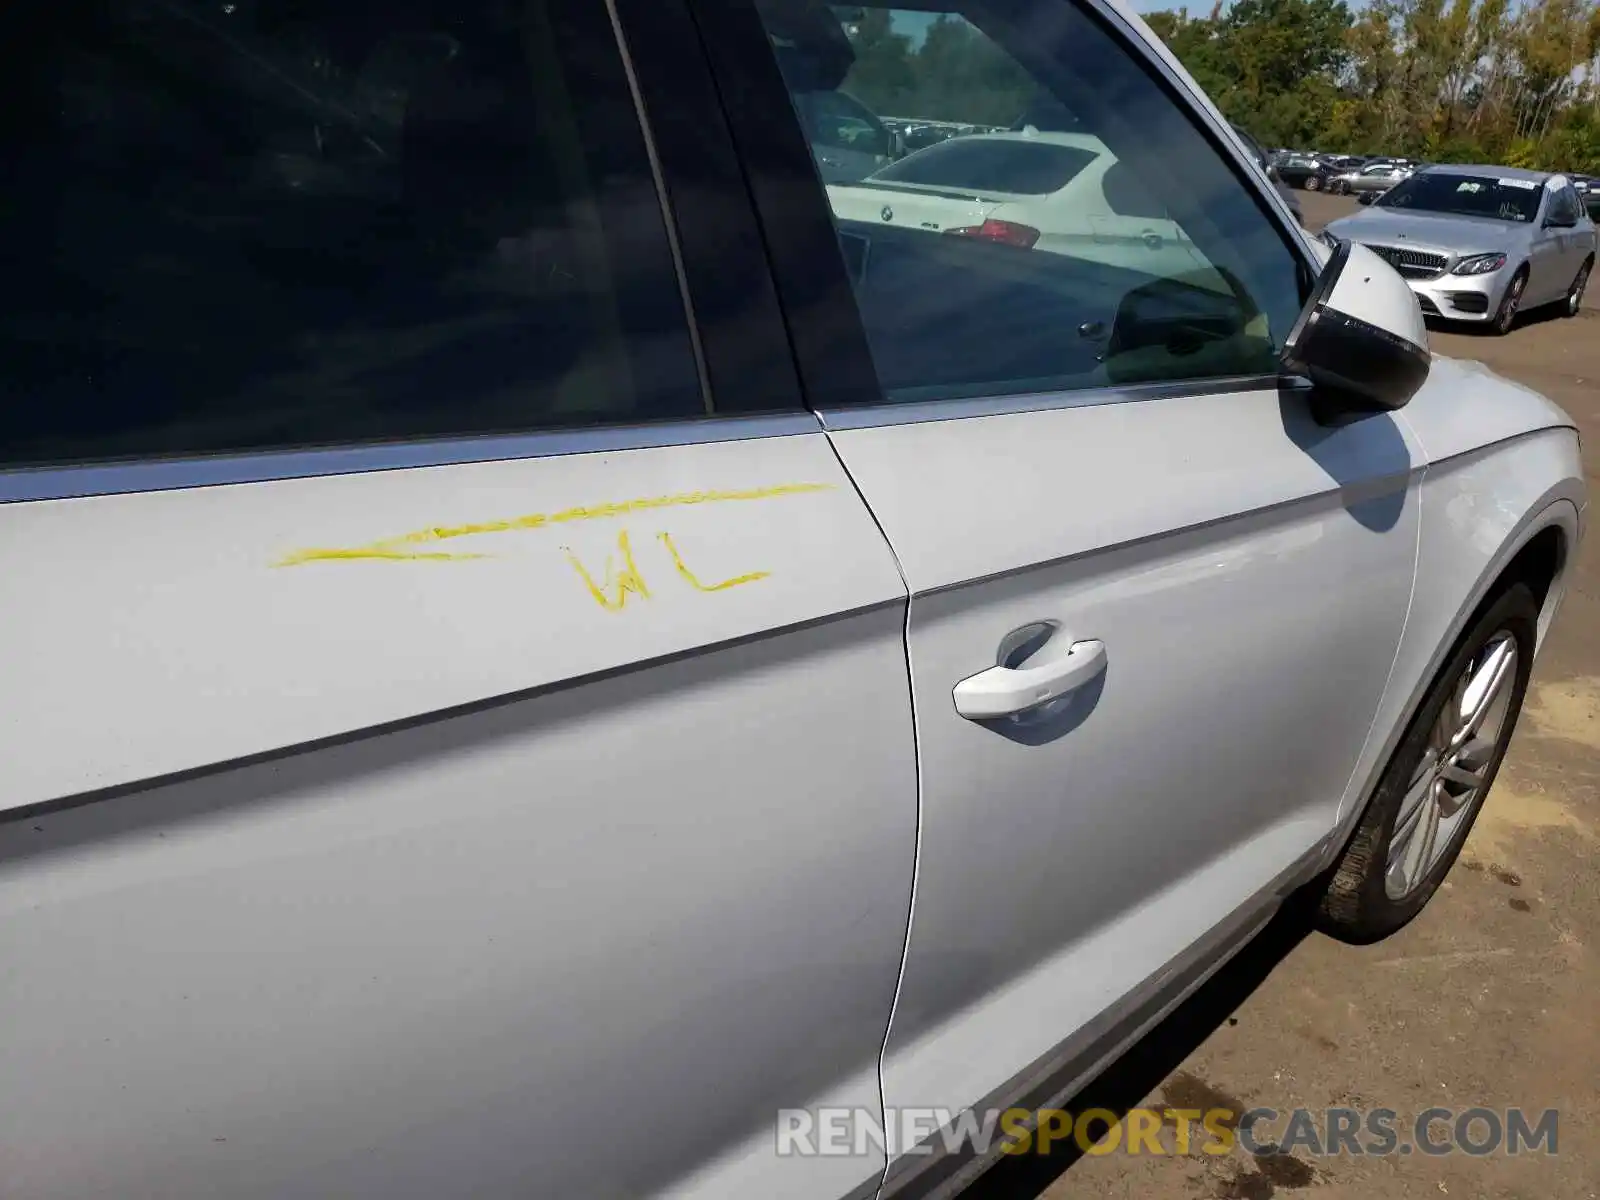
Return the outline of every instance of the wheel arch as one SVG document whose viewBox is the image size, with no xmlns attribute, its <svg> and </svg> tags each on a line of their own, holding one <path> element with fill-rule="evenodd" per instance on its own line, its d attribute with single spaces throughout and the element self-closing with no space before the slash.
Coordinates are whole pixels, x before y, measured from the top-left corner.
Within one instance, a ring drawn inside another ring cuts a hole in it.
<svg viewBox="0 0 1600 1200">
<path fill-rule="evenodd" d="M 1385 767 L 1426 696 L 1433 681 L 1478 614 L 1512 583 L 1526 582 L 1540 604 L 1536 651 L 1542 648 L 1565 593 L 1573 552 L 1582 538 L 1584 490 L 1580 480 L 1564 479 L 1544 491 L 1507 530 L 1496 551 L 1483 559 L 1474 581 L 1442 627 L 1423 610 L 1430 606 L 1414 587 L 1412 606 L 1387 688 L 1326 846 L 1324 866 L 1330 865 L 1349 838 L 1370 800 Z M 1440 631 L 1431 636 L 1432 644 L 1419 669 L 1415 657 L 1407 667 L 1406 640 L 1428 638 L 1430 628 Z"/>
</svg>

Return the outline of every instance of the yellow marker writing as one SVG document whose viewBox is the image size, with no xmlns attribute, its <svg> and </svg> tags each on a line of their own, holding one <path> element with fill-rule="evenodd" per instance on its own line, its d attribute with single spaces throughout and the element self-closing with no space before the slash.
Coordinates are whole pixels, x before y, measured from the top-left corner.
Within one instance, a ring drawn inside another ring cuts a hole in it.
<svg viewBox="0 0 1600 1200">
<path fill-rule="evenodd" d="M 624 608 L 628 594 L 637 594 L 643 599 L 650 599 L 650 592 L 638 570 L 632 555 L 628 532 L 624 530 L 619 533 L 618 545 L 623 561 L 623 569 L 613 578 L 613 564 L 611 556 L 607 555 L 604 583 L 599 585 L 570 548 L 562 547 L 569 561 L 579 575 L 593 599 L 602 607 L 610 611 L 619 611 Z"/>
<path fill-rule="evenodd" d="M 316 562 L 363 560 L 412 561 L 459 561 L 490 557 L 485 554 L 416 549 L 427 544 L 479 535 L 536 530 L 552 525 L 610 518 L 674 507 L 764 500 L 834 490 L 835 484 L 803 482 L 744 489 L 695 491 L 569 508 L 552 513 L 532 513 L 511 518 L 452 526 L 432 526 L 359 546 L 303 549 L 287 553 L 273 565 L 280 567 L 300 566 Z"/>
<path fill-rule="evenodd" d="M 768 571 L 758 571 L 736 576 L 715 584 L 706 584 L 701 582 L 688 567 L 668 533 L 663 532 L 657 535 L 670 553 L 678 573 L 690 586 L 701 592 L 716 592 L 768 578 L 772 574 Z"/>
</svg>

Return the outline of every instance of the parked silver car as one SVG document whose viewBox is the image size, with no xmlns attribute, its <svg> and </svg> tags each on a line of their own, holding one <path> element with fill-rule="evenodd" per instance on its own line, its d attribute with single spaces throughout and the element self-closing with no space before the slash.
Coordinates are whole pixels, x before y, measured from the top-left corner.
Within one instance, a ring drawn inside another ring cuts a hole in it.
<svg viewBox="0 0 1600 1200">
<path fill-rule="evenodd" d="M 1509 332 L 1520 309 L 1561 303 L 1569 316 L 1578 313 L 1596 254 L 1596 229 L 1572 182 L 1565 176 L 1503 167 L 1443 165 L 1423 169 L 1375 199 L 1368 210 L 1330 223 L 1324 233 L 1334 241 L 1352 240 L 1375 249 L 1409 280 L 1425 313 L 1455 320 L 1488 323 L 1497 334 Z"/>
<path fill-rule="evenodd" d="M 1359 194 L 1384 192 L 1412 174 L 1411 168 L 1397 165 L 1378 165 L 1364 167 L 1337 175 L 1327 183 L 1327 191 L 1336 194 Z"/>
</svg>

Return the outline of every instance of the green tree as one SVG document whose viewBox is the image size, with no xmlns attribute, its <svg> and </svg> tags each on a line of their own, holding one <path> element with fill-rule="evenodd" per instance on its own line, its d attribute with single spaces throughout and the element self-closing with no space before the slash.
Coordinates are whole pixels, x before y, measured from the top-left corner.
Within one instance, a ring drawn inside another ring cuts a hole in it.
<svg viewBox="0 0 1600 1200">
<path fill-rule="evenodd" d="M 872 110 L 882 113 L 896 114 L 906 107 L 918 88 L 911 52 L 911 38 L 892 30 L 889 10 L 880 8 L 864 9 L 864 17 L 854 28 L 851 40 L 856 58 L 843 88 Z"/>
<path fill-rule="evenodd" d="M 1194 19 L 1184 10 L 1152 14 L 1147 21 L 1229 116 L 1268 142 L 1351 152 L 1407 153 L 1444 161 L 1492 161 L 1569 171 L 1600 172 L 1600 0 L 1372 0 L 1354 19 L 1341 0 L 1240 0 L 1225 12 Z"/>
</svg>

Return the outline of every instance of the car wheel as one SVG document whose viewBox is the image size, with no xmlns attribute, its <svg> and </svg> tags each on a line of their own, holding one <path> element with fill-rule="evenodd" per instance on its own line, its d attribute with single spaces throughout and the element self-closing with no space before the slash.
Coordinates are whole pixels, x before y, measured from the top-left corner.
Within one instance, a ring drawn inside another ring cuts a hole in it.
<svg viewBox="0 0 1600 1200">
<path fill-rule="evenodd" d="M 1536 598 L 1526 584 L 1518 581 L 1490 602 L 1460 639 L 1398 745 L 1319 902 L 1318 924 L 1330 935 L 1359 944 L 1379 940 L 1403 926 L 1420 912 L 1453 864 L 1494 781 L 1521 710 L 1532 663 L 1538 613 Z"/>
<path fill-rule="evenodd" d="M 1564 312 L 1567 317 L 1576 317 L 1581 309 L 1583 296 L 1593 265 L 1593 260 L 1589 259 L 1584 262 L 1567 293 Z"/>
<path fill-rule="evenodd" d="M 1313 191 L 1318 191 L 1321 187 L 1321 181 L 1319 177 L 1315 175 L 1311 175 L 1306 178 L 1304 186 L 1306 190 Z"/>
<path fill-rule="evenodd" d="M 1348 194 L 1350 189 L 1348 184 L 1342 181 L 1333 183 L 1330 189 L 1334 194 L 1343 195 Z"/>
<path fill-rule="evenodd" d="M 1510 332 L 1514 324 L 1528 277 L 1526 268 L 1520 268 L 1510 283 L 1492 322 L 1493 332 L 1502 336 Z"/>
</svg>

